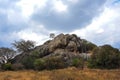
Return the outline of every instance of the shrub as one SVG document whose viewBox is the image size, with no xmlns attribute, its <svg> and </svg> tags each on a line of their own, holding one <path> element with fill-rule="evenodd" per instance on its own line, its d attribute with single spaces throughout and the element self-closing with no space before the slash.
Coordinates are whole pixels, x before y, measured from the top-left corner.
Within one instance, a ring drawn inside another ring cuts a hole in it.
<svg viewBox="0 0 120 80">
<path fill-rule="evenodd" d="M 4 63 L 6 64 L 2 64 L 1 68 L 3 69 L 1 70 L 12 70 L 12 64 L 10 63 Z"/>
<path fill-rule="evenodd" d="M 43 59 L 36 59 L 34 62 L 34 69 L 38 70 L 42 70 L 45 69 L 45 60 Z"/>
<path fill-rule="evenodd" d="M 24 65 L 23 65 L 20 63 L 14 63 L 16 64 L 12 64 L 12 70 L 23 70 L 24 69 Z"/>
<path fill-rule="evenodd" d="M 98 46 L 96 46 L 96 45 L 91 42 L 88 41 L 84 39 L 82 39 L 81 48 L 80 52 L 81 50 L 82 54 L 84 52 L 85 53 L 89 51 L 91 51 Z"/>
<path fill-rule="evenodd" d="M 46 59 L 46 69 L 53 70 L 51 69 L 56 69 L 65 68 L 66 67 L 65 63 L 61 57 L 48 57 L 50 58 Z"/>
<path fill-rule="evenodd" d="M 21 62 L 24 66 L 26 70 L 27 69 L 33 69 L 34 67 L 34 65 L 35 57 L 31 56 L 27 55 L 29 56 L 23 58 Z"/>
<path fill-rule="evenodd" d="M 105 69 L 109 69 L 120 68 L 120 53 L 117 49 L 110 47 L 112 46 L 106 45 L 98 48 L 95 48 L 91 57 L 88 61 L 88 67 L 91 68 L 96 68 Z"/>
<path fill-rule="evenodd" d="M 37 70 L 41 70 L 46 69 L 50 70 L 54 69 L 58 69 L 66 67 L 65 62 L 63 61 L 64 60 L 59 57 L 50 57 L 46 58 L 42 59 L 43 58 L 39 59 L 36 59 L 34 63 L 34 68 Z"/>
<path fill-rule="evenodd" d="M 39 52 L 40 51 L 34 50 L 31 55 L 32 56 L 38 58 L 40 56 Z"/>
<path fill-rule="evenodd" d="M 72 61 L 72 66 L 74 66 L 78 68 L 83 68 L 84 66 L 84 60 L 81 58 L 73 58 Z"/>
</svg>

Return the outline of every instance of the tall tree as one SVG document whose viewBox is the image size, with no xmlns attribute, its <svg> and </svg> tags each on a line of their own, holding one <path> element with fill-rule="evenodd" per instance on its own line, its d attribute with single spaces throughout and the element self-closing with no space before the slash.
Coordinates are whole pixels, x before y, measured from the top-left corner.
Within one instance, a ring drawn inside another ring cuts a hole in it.
<svg viewBox="0 0 120 80">
<path fill-rule="evenodd" d="M 22 40 L 18 41 L 16 41 L 13 43 L 12 44 L 18 51 L 22 53 L 23 52 L 28 52 L 33 49 L 34 49 L 35 45 L 35 42 L 34 41 L 26 40 L 28 41 Z"/>
</svg>

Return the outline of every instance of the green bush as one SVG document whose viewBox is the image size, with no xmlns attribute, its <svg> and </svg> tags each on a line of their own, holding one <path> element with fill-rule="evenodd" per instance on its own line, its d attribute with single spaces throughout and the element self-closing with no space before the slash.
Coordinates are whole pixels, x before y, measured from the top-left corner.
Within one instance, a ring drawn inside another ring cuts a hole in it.
<svg viewBox="0 0 120 80">
<path fill-rule="evenodd" d="M 29 56 L 23 58 L 21 62 L 24 66 L 26 70 L 27 69 L 33 69 L 34 67 L 34 62 L 36 58 L 32 56 L 31 56 L 27 55 Z"/>
<path fill-rule="evenodd" d="M 32 56 L 38 58 L 40 56 L 39 52 L 40 51 L 34 50 L 31 55 Z"/>
<path fill-rule="evenodd" d="M 36 59 L 34 63 L 34 68 L 37 70 L 41 70 L 46 69 L 50 70 L 55 69 L 65 68 L 66 66 L 64 61 L 62 61 L 64 60 L 59 57 L 49 57 L 47 58 L 43 58 L 45 59 L 39 58 L 41 59 Z"/>
<path fill-rule="evenodd" d="M 94 68 L 107 69 L 111 69 L 120 68 L 120 54 L 119 50 L 116 49 L 111 47 L 112 46 L 106 45 L 100 47 L 99 48 L 95 48 L 91 57 L 88 61 L 88 67 L 90 68 Z"/>
<path fill-rule="evenodd" d="M 34 62 L 34 69 L 38 70 L 42 70 L 45 69 L 46 65 L 45 67 L 45 60 L 43 59 L 36 59 Z"/>
<path fill-rule="evenodd" d="M 80 51 L 85 53 L 89 51 L 93 51 L 92 50 L 97 47 L 96 45 L 91 42 L 86 41 L 88 40 L 82 39 L 81 48 L 81 50 Z"/>
<path fill-rule="evenodd" d="M 65 63 L 61 57 L 50 57 L 46 59 L 46 69 L 52 70 L 50 69 L 56 69 L 65 68 L 66 67 Z"/>
<path fill-rule="evenodd" d="M 6 64 L 2 64 L 1 68 L 3 69 L 1 70 L 12 70 L 12 64 L 10 63 L 4 63 Z"/>
<path fill-rule="evenodd" d="M 74 58 L 72 61 L 72 66 L 74 66 L 78 68 L 83 68 L 84 66 L 84 60 L 81 58 Z"/>
</svg>

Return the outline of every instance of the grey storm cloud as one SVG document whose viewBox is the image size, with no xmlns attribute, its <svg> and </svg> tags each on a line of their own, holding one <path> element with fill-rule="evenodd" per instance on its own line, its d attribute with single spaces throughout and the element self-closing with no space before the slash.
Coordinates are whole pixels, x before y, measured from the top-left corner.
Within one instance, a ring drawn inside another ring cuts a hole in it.
<svg viewBox="0 0 120 80">
<path fill-rule="evenodd" d="M 39 10 L 34 13 L 33 14 L 31 18 L 32 20 L 40 24 L 43 24 L 47 29 L 54 30 L 64 31 L 68 32 L 76 29 L 80 29 L 80 28 L 84 27 L 90 23 L 95 16 L 99 15 L 99 14 L 102 9 L 101 9 L 104 4 L 106 0 L 91 0 L 93 1 L 89 0 L 79 0 L 76 4 L 72 4 L 72 3 L 66 0 L 62 0 L 64 4 L 66 4 L 68 7 L 68 13 L 64 13 L 64 12 L 61 14 L 56 13 L 55 11 L 51 11 L 51 8 L 52 6 L 50 2 L 48 2 L 48 4 L 44 9 L 40 10 Z"/>
</svg>

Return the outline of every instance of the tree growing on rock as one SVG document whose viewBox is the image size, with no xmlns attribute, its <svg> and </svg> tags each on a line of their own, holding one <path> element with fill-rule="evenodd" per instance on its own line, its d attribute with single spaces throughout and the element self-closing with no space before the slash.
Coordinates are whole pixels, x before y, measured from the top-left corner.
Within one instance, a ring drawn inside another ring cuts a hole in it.
<svg viewBox="0 0 120 80">
<path fill-rule="evenodd" d="M 55 37 L 55 34 L 54 33 L 50 33 L 50 38 L 54 39 L 53 38 Z"/>
</svg>

